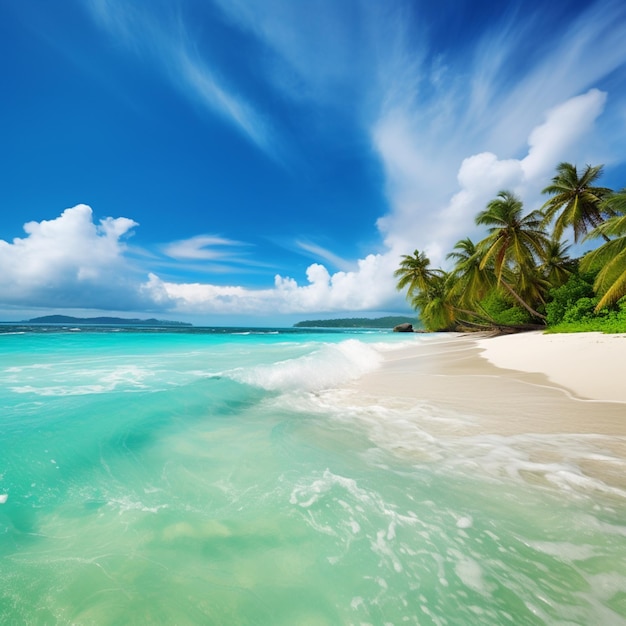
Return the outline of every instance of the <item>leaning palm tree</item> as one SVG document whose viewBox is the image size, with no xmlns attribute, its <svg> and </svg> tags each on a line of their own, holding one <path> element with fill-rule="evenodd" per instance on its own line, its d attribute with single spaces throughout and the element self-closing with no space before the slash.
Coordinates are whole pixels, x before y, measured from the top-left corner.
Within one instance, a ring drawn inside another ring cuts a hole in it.
<svg viewBox="0 0 626 626">
<path fill-rule="evenodd" d="M 495 284 L 492 271 L 488 268 L 481 268 L 482 256 L 481 251 L 469 237 L 457 242 L 446 258 L 455 260 L 455 264 L 452 274 L 454 281 L 452 287 L 452 293 L 458 296 L 460 305 L 474 307 Z"/>
<path fill-rule="evenodd" d="M 396 286 L 398 290 L 403 290 L 408 287 L 407 292 L 407 298 L 410 299 L 414 296 L 415 292 L 426 291 L 432 281 L 441 271 L 430 267 L 430 259 L 426 256 L 424 252 L 420 252 L 416 249 L 413 255 L 403 255 L 400 266 L 394 273 L 394 277 L 399 278 Z"/>
<path fill-rule="evenodd" d="M 607 240 L 603 245 L 589 253 L 583 258 L 580 264 L 582 271 L 599 270 L 594 283 L 594 289 L 601 297 L 596 307 L 596 312 L 606 306 L 613 304 L 626 295 L 626 188 L 617 193 L 613 194 L 605 201 L 616 214 L 589 232 L 588 238 L 603 237 Z"/>
<path fill-rule="evenodd" d="M 542 227 L 541 215 L 535 211 L 526 216 L 522 215 L 523 204 L 511 191 L 501 191 L 476 218 L 476 224 L 488 226 L 488 236 L 477 245 L 482 252 L 481 271 L 492 263 L 497 285 L 502 287 L 524 308 L 535 317 L 545 320 L 545 316 L 533 308 L 512 286 L 510 276 L 524 277 L 530 275 L 532 269 L 538 265 L 538 260 L 544 257 L 548 241 L 548 237 Z"/>
<path fill-rule="evenodd" d="M 553 196 L 542 206 L 545 226 L 554 220 L 554 236 L 559 240 L 565 229 L 571 225 L 574 232 L 574 241 L 576 242 L 591 229 L 595 228 L 602 223 L 606 217 L 611 215 L 610 208 L 602 205 L 602 201 L 611 193 L 610 189 L 593 185 L 602 174 L 603 166 L 586 166 L 583 172 L 579 175 L 576 166 L 569 163 L 564 162 L 557 165 L 557 173 L 552 179 L 552 183 L 543 189 L 542 193 Z"/>
<path fill-rule="evenodd" d="M 517 293 L 524 302 L 540 303 L 545 304 L 545 297 L 551 286 L 550 282 L 541 270 L 541 266 L 533 265 L 527 265 L 519 268 L 516 273 L 508 271 L 507 281 L 514 286 L 515 293 Z"/>
</svg>

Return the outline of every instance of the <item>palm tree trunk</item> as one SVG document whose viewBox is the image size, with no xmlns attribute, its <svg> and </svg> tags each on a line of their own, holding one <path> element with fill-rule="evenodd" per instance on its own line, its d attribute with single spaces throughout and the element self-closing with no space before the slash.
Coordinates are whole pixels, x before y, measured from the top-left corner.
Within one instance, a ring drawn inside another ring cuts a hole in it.
<svg viewBox="0 0 626 626">
<path fill-rule="evenodd" d="M 454 306 L 455 310 L 462 314 L 471 316 L 472 317 L 477 318 L 488 323 L 492 324 L 496 323 L 494 319 L 483 311 L 482 313 L 461 308 Z"/>
<path fill-rule="evenodd" d="M 534 317 L 541 319 L 545 322 L 547 318 L 542 314 L 535 310 L 526 303 L 513 289 L 505 280 L 501 278 L 500 281 L 517 302 Z"/>
</svg>

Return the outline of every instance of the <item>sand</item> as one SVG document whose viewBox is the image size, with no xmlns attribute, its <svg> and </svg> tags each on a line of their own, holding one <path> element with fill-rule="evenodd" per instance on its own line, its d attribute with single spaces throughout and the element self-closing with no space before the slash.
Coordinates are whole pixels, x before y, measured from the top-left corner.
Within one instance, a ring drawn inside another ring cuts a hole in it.
<svg viewBox="0 0 626 626">
<path fill-rule="evenodd" d="M 504 435 L 528 433 L 591 434 L 626 436 L 626 382 L 623 377 L 626 370 L 626 335 L 604 335 L 596 333 L 553 335 L 532 332 L 489 338 L 473 335 L 447 334 L 419 337 L 415 346 L 388 353 L 383 367 L 352 383 L 352 401 L 407 409 L 416 403 L 433 405 L 469 417 L 457 427 L 465 434 L 490 433 Z"/>
<path fill-rule="evenodd" d="M 394 452 L 423 461 L 423 441 L 431 441 L 434 449 L 438 447 L 463 450 L 476 450 L 506 466 L 506 455 L 519 456 L 536 468 L 552 468 L 555 464 L 581 484 L 588 480 L 606 490 L 626 495 L 626 335 L 579 334 L 550 335 L 534 332 L 493 338 L 454 334 L 417 337 L 415 346 L 389 352 L 381 368 L 354 381 L 343 390 L 342 401 L 348 413 L 359 415 L 370 424 L 377 443 L 393 442 Z M 536 481 L 540 472 L 531 474 Z"/>
<path fill-rule="evenodd" d="M 626 402 L 626 386 L 623 375 L 626 370 L 626 334 L 581 333 L 577 334 L 546 334 L 539 332 L 531 332 L 485 339 L 476 342 L 482 351 L 481 355 L 497 367 L 544 374 L 551 382 L 568 389 L 578 397 L 607 401 Z"/>
</svg>

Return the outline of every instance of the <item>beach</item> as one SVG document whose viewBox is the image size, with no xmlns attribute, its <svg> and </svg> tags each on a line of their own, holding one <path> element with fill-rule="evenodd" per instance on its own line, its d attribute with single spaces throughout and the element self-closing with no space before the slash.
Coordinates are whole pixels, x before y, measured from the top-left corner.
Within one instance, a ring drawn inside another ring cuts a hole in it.
<svg viewBox="0 0 626 626">
<path fill-rule="evenodd" d="M 471 429 L 504 434 L 539 433 L 591 433 L 626 436 L 626 386 L 621 383 L 621 374 L 626 368 L 626 335 L 604 335 L 597 333 L 549 335 L 539 331 L 494 337 L 449 333 L 433 336 L 406 350 L 388 353 L 382 367 L 358 380 L 352 386 L 364 403 L 405 405 L 415 399 L 427 400 L 454 410 L 481 416 Z"/>
<path fill-rule="evenodd" d="M 410 456 L 424 449 L 423 442 L 429 437 L 448 446 L 469 449 L 479 440 L 509 448 L 492 468 L 497 472 L 525 473 L 520 468 L 527 462 L 534 467 L 524 476 L 555 481 L 554 469 L 563 478 L 566 472 L 572 472 L 566 480 L 601 491 L 614 491 L 626 497 L 626 389 L 621 380 L 621 372 L 626 371 L 626 336 L 595 333 L 550 335 L 540 331 L 492 337 L 475 334 L 444 333 L 423 339 L 414 347 L 388 353 L 382 366 L 347 386 L 342 400 L 348 408 L 360 407 L 366 421 L 368 412 L 386 411 L 386 425 L 380 428 L 375 418 L 370 420 L 380 444 L 389 439 L 393 448 Z M 403 446 L 396 443 L 401 437 L 407 443 Z"/>
</svg>

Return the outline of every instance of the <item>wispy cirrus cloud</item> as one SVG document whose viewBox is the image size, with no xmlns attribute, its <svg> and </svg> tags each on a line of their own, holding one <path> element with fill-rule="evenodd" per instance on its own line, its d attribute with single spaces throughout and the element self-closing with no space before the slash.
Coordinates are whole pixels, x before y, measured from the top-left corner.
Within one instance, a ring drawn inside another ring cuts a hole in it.
<svg viewBox="0 0 626 626">
<path fill-rule="evenodd" d="M 338 2 L 331 0 L 320 0 L 315 6 L 286 0 L 212 0 L 237 29 L 252 35 L 269 52 L 255 64 L 265 75 L 265 80 L 289 98 L 297 101 L 310 100 L 320 107 L 339 100 L 353 107 L 355 94 L 362 94 L 361 86 L 372 79 L 360 69 L 371 64 L 373 49 L 366 40 L 370 34 L 369 21 L 373 12 L 368 3 Z"/>
<path fill-rule="evenodd" d="M 234 249 L 238 251 L 241 247 L 246 245 L 241 242 L 211 235 L 198 235 L 188 239 L 172 242 L 163 246 L 163 251 L 165 255 L 171 258 L 181 260 L 222 260 L 231 258 L 237 253 L 232 250 Z"/>
<path fill-rule="evenodd" d="M 352 261 L 347 260 L 337 255 L 331 251 L 317 244 L 307 241 L 300 240 L 295 242 L 297 247 L 313 257 L 317 260 L 322 260 L 327 261 L 330 265 L 343 271 L 351 271 L 355 268 L 356 264 Z"/>
<path fill-rule="evenodd" d="M 191 100 L 223 118 L 271 158 L 279 160 L 280 143 L 266 116 L 259 113 L 254 105 L 249 102 L 221 72 L 211 66 L 210 60 L 200 54 L 196 43 L 181 13 L 175 10 L 175 6 L 157 2 L 146 5 L 118 0 L 88 0 L 87 4 L 94 19 L 111 36 L 124 42 L 128 49 L 136 54 L 144 56 L 158 67 L 171 82 Z"/>
</svg>

